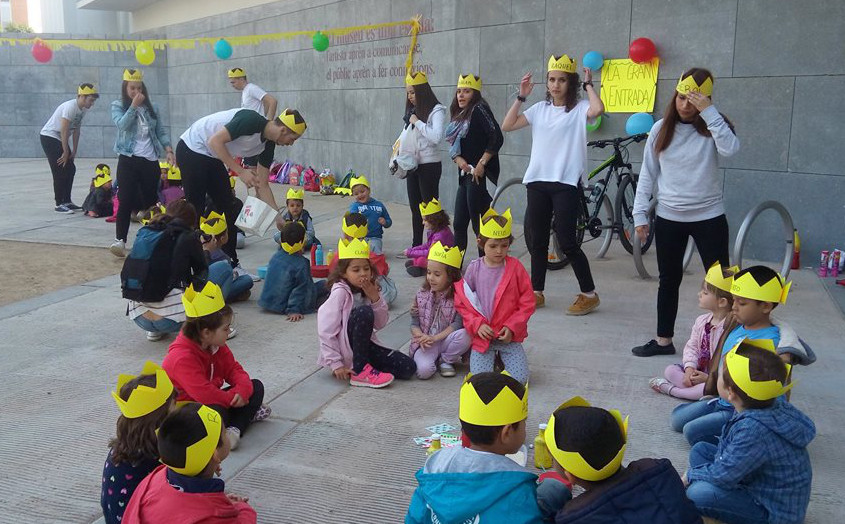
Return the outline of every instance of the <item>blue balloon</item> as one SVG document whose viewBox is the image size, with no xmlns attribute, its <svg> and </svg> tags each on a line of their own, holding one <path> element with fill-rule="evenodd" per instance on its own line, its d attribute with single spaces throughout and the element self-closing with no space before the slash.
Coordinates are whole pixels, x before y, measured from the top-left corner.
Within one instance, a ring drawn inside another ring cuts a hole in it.
<svg viewBox="0 0 845 524">
<path fill-rule="evenodd" d="M 602 68 L 604 59 L 602 55 L 595 51 L 589 51 L 583 56 L 582 60 L 583 66 L 593 70 L 598 70 Z"/>
<path fill-rule="evenodd" d="M 232 46 L 226 40 L 222 38 L 216 42 L 214 46 L 214 51 L 217 57 L 224 60 L 229 58 L 232 56 L 233 50 Z"/>
<path fill-rule="evenodd" d="M 647 113 L 636 113 L 631 115 L 626 122 L 626 133 L 630 135 L 645 133 L 649 132 L 654 124 L 654 120 L 651 114 Z"/>
</svg>

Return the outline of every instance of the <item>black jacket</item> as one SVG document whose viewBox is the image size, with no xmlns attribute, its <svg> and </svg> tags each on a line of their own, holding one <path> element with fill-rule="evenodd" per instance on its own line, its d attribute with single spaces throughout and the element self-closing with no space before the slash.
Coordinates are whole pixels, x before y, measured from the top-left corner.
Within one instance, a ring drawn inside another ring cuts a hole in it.
<svg viewBox="0 0 845 524">
<path fill-rule="evenodd" d="M 498 152 L 503 144 L 503 135 L 499 126 L 488 105 L 484 103 L 478 103 L 473 110 L 466 136 L 461 141 L 461 155 L 468 164 L 476 166 L 484 153 L 488 151 L 493 154 L 485 169 L 485 176 L 497 183 L 500 170 Z"/>
</svg>

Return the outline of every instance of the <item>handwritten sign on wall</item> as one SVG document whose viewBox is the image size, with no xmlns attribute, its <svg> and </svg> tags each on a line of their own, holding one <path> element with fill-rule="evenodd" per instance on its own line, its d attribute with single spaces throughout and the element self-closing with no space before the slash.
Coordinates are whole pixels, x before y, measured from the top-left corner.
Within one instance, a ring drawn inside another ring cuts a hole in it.
<svg viewBox="0 0 845 524">
<path fill-rule="evenodd" d="M 605 106 L 605 111 L 609 113 L 620 113 L 653 112 L 658 74 L 659 58 L 655 57 L 651 62 L 642 64 L 636 63 L 629 59 L 606 59 L 602 68 L 600 96 Z"/>
</svg>

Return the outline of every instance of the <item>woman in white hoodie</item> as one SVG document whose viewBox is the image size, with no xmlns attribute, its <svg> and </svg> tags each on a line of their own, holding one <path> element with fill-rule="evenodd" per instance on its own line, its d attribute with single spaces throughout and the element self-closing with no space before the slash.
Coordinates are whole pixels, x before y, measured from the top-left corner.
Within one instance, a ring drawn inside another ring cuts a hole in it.
<svg viewBox="0 0 845 524">
<path fill-rule="evenodd" d="M 418 135 L 418 168 L 407 175 L 406 179 L 409 203 L 411 211 L 413 236 L 411 246 L 423 245 L 423 223 L 419 205 L 423 202 L 429 202 L 434 198 L 439 198 L 439 184 L 442 168 L 438 146 L 442 140 L 447 120 L 446 106 L 440 104 L 433 92 L 424 72 L 408 73 L 405 80 L 406 94 L 405 126 L 413 125 Z"/>
<path fill-rule="evenodd" d="M 693 68 L 682 74 L 662 119 L 656 122 L 649 133 L 638 183 L 633 212 L 637 235 L 643 242 L 648 233 L 647 211 L 653 191 L 658 200 L 655 223 L 655 241 L 659 273 L 657 338 L 631 350 L 636 356 L 650 356 L 676 353 L 672 340 L 678 304 L 679 289 L 683 276 L 683 257 L 689 237 L 693 237 L 705 270 L 718 261 L 724 267 L 729 266 L 729 234 L 723 201 L 723 178 L 717 162 L 719 156 L 728 157 L 739 151 L 739 142 L 732 125 L 712 104 L 713 76 L 707 69 Z"/>
</svg>

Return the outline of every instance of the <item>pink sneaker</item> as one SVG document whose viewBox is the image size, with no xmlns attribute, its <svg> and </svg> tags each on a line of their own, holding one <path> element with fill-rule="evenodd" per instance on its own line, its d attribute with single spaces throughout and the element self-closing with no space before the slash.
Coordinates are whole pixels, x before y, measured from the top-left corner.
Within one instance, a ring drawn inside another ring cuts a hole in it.
<svg viewBox="0 0 845 524">
<path fill-rule="evenodd" d="M 394 379 L 393 375 L 389 373 L 379 371 L 375 369 L 369 364 L 367 364 L 360 373 L 351 375 L 350 380 L 350 385 L 374 388 L 382 388 L 392 383 Z"/>
</svg>

